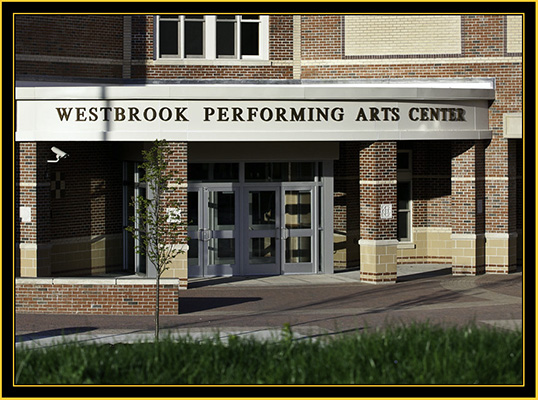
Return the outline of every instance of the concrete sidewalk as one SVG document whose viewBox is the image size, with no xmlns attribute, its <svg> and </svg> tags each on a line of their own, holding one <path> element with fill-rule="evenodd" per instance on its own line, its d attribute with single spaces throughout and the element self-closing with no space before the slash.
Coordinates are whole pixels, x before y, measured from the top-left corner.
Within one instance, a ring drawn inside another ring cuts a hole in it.
<svg viewBox="0 0 538 400">
<path fill-rule="evenodd" d="M 508 275 L 482 275 L 474 277 L 454 277 L 446 265 L 409 265 L 398 268 L 398 280 L 397 284 L 375 285 L 360 283 L 358 270 L 328 275 L 297 275 L 194 279 L 188 290 L 180 291 L 179 314 L 175 316 L 161 316 L 161 337 L 189 336 L 194 340 L 217 337 L 224 342 L 231 335 L 266 340 L 279 339 L 285 326 L 290 326 L 295 339 L 328 337 L 382 327 L 392 324 L 406 324 L 414 322 L 428 322 L 445 326 L 461 326 L 471 323 L 483 326 L 494 326 L 504 329 L 521 329 L 523 322 L 522 291 L 523 275 L 521 271 Z M 74 340 L 83 343 L 129 343 L 154 339 L 154 316 L 67 315 L 51 314 L 17 314 L 16 319 L 16 346 L 47 347 Z"/>
</svg>

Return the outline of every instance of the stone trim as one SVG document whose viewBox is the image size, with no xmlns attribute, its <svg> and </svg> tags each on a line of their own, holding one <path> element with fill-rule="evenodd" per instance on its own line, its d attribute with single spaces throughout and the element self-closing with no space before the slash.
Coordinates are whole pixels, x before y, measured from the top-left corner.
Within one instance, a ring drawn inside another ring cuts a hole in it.
<svg viewBox="0 0 538 400">
<path fill-rule="evenodd" d="M 392 185 L 397 184 L 397 180 L 361 180 L 359 181 L 360 185 Z"/>
<path fill-rule="evenodd" d="M 15 61 L 28 61 L 41 62 L 62 63 L 85 64 L 122 65 L 124 60 L 118 59 L 102 58 L 84 57 L 56 56 L 42 55 L 32 54 L 34 55 L 26 54 L 15 54 Z"/>
<path fill-rule="evenodd" d="M 396 246 L 400 243 L 397 239 L 383 240 L 362 239 L 361 239 L 358 242 L 359 245 L 373 246 L 377 247 L 378 246 Z"/>
<path fill-rule="evenodd" d="M 359 65 L 399 65 L 438 64 L 485 64 L 508 63 L 522 63 L 522 57 L 463 57 L 419 57 L 407 56 L 404 58 L 375 58 L 369 57 L 366 59 L 348 59 L 322 60 L 303 60 L 301 65 L 306 67 L 311 66 Z"/>
<path fill-rule="evenodd" d="M 14 284 L 19 285 L 23 284 L 26 285 L 30 284 L 37 285 L 148 285 L 155 284 L 155 278 L 151 278 L 131 276 L 126 276 L 124 277 L 112 277 L 108 278 L 86 277 L 74 278 L 66 277 L 44 278 L 33 278 L 17 277 Z M 160 278 L 160 285 L 180 285 L 180 279 L 178 278 Z"/>
</svg>

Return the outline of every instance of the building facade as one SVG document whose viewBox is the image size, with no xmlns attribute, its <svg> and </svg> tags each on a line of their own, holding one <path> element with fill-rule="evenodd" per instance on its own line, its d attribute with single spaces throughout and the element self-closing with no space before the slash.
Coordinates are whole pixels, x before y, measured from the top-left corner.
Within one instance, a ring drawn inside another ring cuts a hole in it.
<svg viewBox="0 0 538 400">
<path fill-rule="evenodd" d="M 523 14 L 370 15 L 22 15 L 15 15 L 15 234 L 18 310 L 47 313 L 56 298 L 72 299 L 83 284 L 88 297 L 79 303 L 56 302 L 53 307 L 68 312 L 140 313 L 155 272 L 148 260 L 135 251 L 136 239 L 124 230 L 133 214 L 132 195 L 150 195 L 141 177 L 142 150 L 150 148 L 155 139 L 166 139 L 172 150 L 168 166 L 185 182 L 175 186 L 172 196 L 182 202 L 179 214 L 186 224 L 181 245 L 185 251 L 165 273 L 169 312 L 173 314 L 176 289 L 188 287 L 189 277 L 213 276 L 333 273 L 337 270 L 359 268 L 363 283 L 396 283 L 398 265 L 428 263 L 451 265 L 453 275 L 514 272 L 523 261 Z M 40 289 L 40 302 L 30 301 Z M 104 289 L 109 301 L 99 303 Z"/>
</svg>

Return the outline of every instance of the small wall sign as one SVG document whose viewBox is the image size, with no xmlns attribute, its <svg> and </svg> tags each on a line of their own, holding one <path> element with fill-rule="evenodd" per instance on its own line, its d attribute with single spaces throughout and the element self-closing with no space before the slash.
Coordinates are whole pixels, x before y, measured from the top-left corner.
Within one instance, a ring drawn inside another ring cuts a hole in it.
<svg viewBox="0 0 538 400">
<path fill-rule="evenodd" d="M 392 204 L 381 204 L 380 209 L 380 218 L 383 219 L 391 219 L 392 217 Z"/>
</svg>

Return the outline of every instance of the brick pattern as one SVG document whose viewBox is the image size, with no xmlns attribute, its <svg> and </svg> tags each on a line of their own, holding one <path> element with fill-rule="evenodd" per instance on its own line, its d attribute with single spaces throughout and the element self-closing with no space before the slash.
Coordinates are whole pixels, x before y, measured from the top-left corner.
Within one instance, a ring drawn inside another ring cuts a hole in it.
<svg viewBox="0 0 538 400">
<path fill-rule="evenodd" d="M 352 15 L 344 17 L 345 32 L 344 45 L 346 56 L 380 56 L 442 54 L 461 54 L 461 16 L 452 15 Z"/>
<path fill-rule="evenodd" d="M 211 79 L 280 79 L 293 79 L 293 70 L 292 66 L 226 66 L 222 65 L 201 67 L 194 65 L 136 65 L 132 67 L 133 78 L 138 79 Z"/>
<path fill-rule="evenodd" d="M 15 48 L 17 64 L 16 75 L 97 78 L 104 78 L 121 77 L 122 71 L 123 37 L 123 16 L 108 15 L 16 15 L 15 20 Z"/>
<path fill-rule="evenodd" d="M 397 171 L 396 167 L 397 143 L 393 142 L 372 142 L 362 143 L 359 154 L 360 198 L 360 249 L 361 281 L 369 283 L 395 283 L 397 275 L 397 183 Z M 381 214 L 381 206 L 389 205 L 392 209 L 392 215 L 388 218 L 383 218 Z"/>
<path fill-rule="evenodd" d="M 343 17 L 336 15 L 306 15 L 301 17 L 302 37 L 302 58 L 305 60 L 328 59 L 326 60 L 338 59 L 342 59 L 342 26 L 341 22 Z"/>
<path fill-rule="evenodd" d="M 174 190 L 164 195 L 164 202 L 172 201 L 180 203 L 180 209 L 183 222 L 186 222 L 186 216 L 188 215 L 187 206 L 187 161 L 188 145 L 184 142 L 168 142 L 170 152 L 167 167 L 167 172 L 174 171 L 175 178 L 183 180 L 179 185 L 172 183 Z M 186 252 L 178 255 L 174 261 L 169 265 L 168 269 L 164 272 L 163 277 L 172 277 L 187 280 L 188 275 L 187 254 L 187 226 L 182 224 L 181 229 L 180 243 L 173 243 L 173 245 L 182 247 Z"/>
<path fill-rule="evenodd" d="M 24 54 L 54 56 L 65 56 L 114 59 L 122 59 L 123 44 L 122 40 L 123 30 L 123 16 L 119 15 L 19 15 L 15 16 L 15 33 L 16 37 L 15 48 L 17 54 Z"/>
<path fill-rule="evenodd" d="M 360 157 L 360 239 L 379 240 L 393 240 L 397 238 L 396 225 L 396 212 L 397 208 L 396 199 L 396 183 L 397 179 L 396 168 L 396 155 L 397 147 L 396 142 L 368 142 L 361 147 Z M 380 219 L 380 204 L 388 204 L 392 206 L 392 219 Z"/>
<path fill-rule="evenodd" d="M 32 282 L 28 283 L 16 283 L 15 307 L 16 313 L 50 313 L 83 314 L 137 315 L 153 315 L 155 311 L 155 284 L 119 284 L 115 285 L 94 283 L 82 284 L 67 284 L 39 283 Z M 159 306 L 161 315 L 178 315 L 178 285 L 162 284 L 159 288 Z"/>
<path fill-rule="evenodd" d="M 463 49 L 463 55 L 467 57 L 488 57 L 505 56 L 505 51 L 504 41 L 505 35 L 505 16 L 501 15 L 466 15 L 462 17 L 462 34 L 464 42 Z"/>
<path fill-rule="evenodd" d="M 452 194 L 451 198 L 452 202 L 452 234 L 479 234 L 484 233 L 485 226 L 484 199 L 485 196 L 484 191 L 485 178 L 484 173 L 484 141 L 452 141 Z"/>
<path fill-rule="evenodd" d="M 417 141 L 411 143 L 413 172 L 412 179 L 413 205 L 413 225 L 415 228 L 438 227 L 451 227 L 451 147 L 447 142 L 435 141 Z"/>
<path fill-rule="evenodd" d="M 519 15 L 507 15 L 506 18 L 506 53 L 522 53 L 523 45 L 523 17 Z"/>
<path fill-rule="evenodd" d="M 186 142 L 168 142 L 170 153 L 166 173 L 170 173 L 173 172 L 176 179 L 183 180 L 179 187 L 175 186 L 173 191 L 166 192 L 164 200 L 166 205 L 166 201 L 173 201 L 178 202 L 181 206 L 181 215 L 186 217 L 187 213 L 187 158 L 188 146 Z M 182 225 L 183 239 L 186 239 L 187 235 L 187 227 Z"/>
<path fill-rule="evenodd" d="M 485 196 L 485 156 L 484 149 L 485 145 L 483 141 L 452 141 L 452 236 L 454 242 L 452 269 L 454 275 L 467 274 L 475 275 L 485 272 L 484 246 L 485 214 L 484 210 Z"/>
<path fill-rule="evenodd" d="M 68 260 L 72 261 L 68 269 L 72 275 L 90 274 L 96 264 L 90 248 L 94 247 L 98 239 L 79 240 L 76 247 L 71 246 L 70 253 L 58 258 L 54 256 L 54 247 L 51 242 L 70 238 L 103 238 L 107 235 L 122 235 L 122 166 L 117 154 L 117 144 L 104 142 L 55 142 L 17 143 L 18 149 L 16 156 L 16 176 L 19 189 L 16 193 L 15 218 L 19 217 L 19 207 L 32 207 L 31 221 L 17 224 L 15 242 L 23 247 L 18 254 L 25 255 L 16 262 L 17 272 L 24 276 L 49 276 L 53 274 L 65 273 L 66 267 L 62 265 Z M 119 267 L 121 263 L 121 246 L 99 248 L 93 254 L 96 258 L 109 260 L 108 266 L 99 261 L 100 267 Z M 57 163 L 48 163 L 47 160 L 55 158 L 50 148 L 55 145 L 70 155 Z M 55 191 L 51 191 L 51 182 L 55 182 L 57 176 L 61 176 L 64 184 L 63 196 L 56 198 Z M 28 248 L 28 244 L 33 244 L 32 249 Z"/>
</svg>

